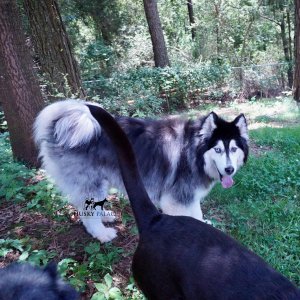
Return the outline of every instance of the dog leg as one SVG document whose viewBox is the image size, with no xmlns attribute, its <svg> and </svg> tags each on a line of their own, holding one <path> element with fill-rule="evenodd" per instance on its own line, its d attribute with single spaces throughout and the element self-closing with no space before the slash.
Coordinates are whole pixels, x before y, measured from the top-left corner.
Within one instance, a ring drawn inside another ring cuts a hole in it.
<svg viewBox="0 0 300 300">
<path fill-rule="evenodd" d="M 163 212 L 164 213 L 169 215 L 178 216 L 188 216 L 193 217 L 199 220 L 203 219 L 202 213 L 199 202 L 198 201 L 198 205 L 195 205 L 195 201 L 190 204 L 184 205 L 186 204 L 182 204 L 175 200 L 173 198 L 170 194 L 163 194 L 160 201 L 160 206 Z"/>
<path fill-rule="evenodd" d="M 102 215 L 101 220 L 102 218 L 102 222 L 108 222 L 110 223 L 115 221 L 116 220 L 116 216 L 114 212 L 110 210 L 107 210 L 103 209 L 101 213 Z"/>
<path fill-rule="evenodd" d="M 203 215 L 200 204 L 200 201 L 198 200 L 197 199 L 187 205 L 178 203 L 176 200 L 174 200 L 170 194 L 164 194 L 161 198 L 160 204 L 161 210 L 162 208 L 163 213 L 170 215 L 177 216 L 189 216 L 206 223 L 211 225 L 211 221 L 203 219 Z"/>
<path fill-rule="evenodd" d="M 86 229 L 88 233 L 102 242 L 109 242 L 117 236 L 117 231 L 113 228 L 105 227 L 102 221 L 102 215 L 97 213 L 101 210 L 94 210 L 94 205 L 90 203 L 90 211 L 86 212 L 91 214 L 90 215 L 81 217 L 81 220 Z M 73 194 L 69 194 L 69 198 L 71 203 L 76 207 L 79 212 L 85 207 L 83 198 L 84 199 L 88 198 L 93 200 L 98 199 L 104 199 L 107 192 L 107 183 L 103 180 L 101 187 L 101 189 L 93 190 L 89 187 L 85 187 L 85 190 L 75 190 L 74 188 Z"/>
<path fill-rule="evenodd" d="M 117 236 L 117 231 L 113 228 L 108 228 L 103 225 L 102 220 L 102 219 L 90 217 L 81 218 L 81 219 L 88 233 L 102 242 L 102 243 L 111 241 L 113 239 Z"/>
</svg>

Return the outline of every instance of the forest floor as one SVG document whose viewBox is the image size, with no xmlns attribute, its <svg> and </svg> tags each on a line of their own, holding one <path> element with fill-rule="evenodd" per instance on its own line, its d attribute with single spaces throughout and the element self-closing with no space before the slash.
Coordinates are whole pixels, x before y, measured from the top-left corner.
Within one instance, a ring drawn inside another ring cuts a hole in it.
<svg viewBox="0 0 300 300">
<path fill-rule="evenodd" d="M 46 180 L 42 170 L 29 170 L 12 160 L 7 134 L 0 134 L 0 186 L 0 268 L 14 261 L 28 261 L 42 266 L 52 259 L 57 262 L 61 274 L 81 291 L 82 299 L 144 299 L 133 283 L 130 270 L 132 256 L 138 240 L 136 227 L 129 204 L 124 198 L 119 199 L 114 193 L 110 197 L 109 204 L 118 217 L 115 223 L 106 225 L 118 228 L 118 237 L 110 243 L 102 245 L 88 234 L 74 213 L 74 209 L 57 193 L 52 182 Z M 236 185 L 228 191 L 221 190 L 218 184 L 203 204 L 203 209 L 206 216 L 216 227 L 227 232 L 260 255 L 276 268 L 296 283 L 300 285 L 300 183 L 300 116 L 296 106 L 292 100 L 287 98 L 268 100 L 262 100 L 240 103 L 231 102 L 221 107 L 211 104 L 181 113 L 191 118 L 203 115 L 213 110 L 228 120 L 232 119 L 240 113 L 244 113 L 248 122 L 251 140 L 249 161 L 235 178 Z"/>
</svg>

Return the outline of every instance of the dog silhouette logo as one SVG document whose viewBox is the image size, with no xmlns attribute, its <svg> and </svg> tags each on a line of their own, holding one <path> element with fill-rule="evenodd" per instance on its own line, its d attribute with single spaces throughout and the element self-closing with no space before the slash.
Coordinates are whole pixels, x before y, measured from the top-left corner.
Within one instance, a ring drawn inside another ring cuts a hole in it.
<svg viewBox="0 0 300 300">
<path fill-rule="evenodd" d="M 105 198 L 104 200 L 100 201 L 95 201 L 94 198 L 87 198 L 84 203 L 84 210 L 96 210 L 97 205 L 98 206 L 100 207 L 103 212 L 104 209 L 104 204 L 109 201 Z"/>
<path fill-rule="evenodd" d="M 100 206 L 102 211 L 104 210 L 104 204 L 109 201 L 105 198 L 104 200 L 96 202 L 93 203 L 93 209 L 95 210 L 97 206 Z"/>
</svg>

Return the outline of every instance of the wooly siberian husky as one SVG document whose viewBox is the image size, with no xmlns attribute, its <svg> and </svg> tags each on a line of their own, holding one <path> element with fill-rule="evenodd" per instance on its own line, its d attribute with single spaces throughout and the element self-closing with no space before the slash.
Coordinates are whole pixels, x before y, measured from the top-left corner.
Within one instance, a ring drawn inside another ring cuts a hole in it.
<svg viewBox="0 0 300 300">
<path fill-rule="evenodd" d="M 204 220 L 199 201 L 206 196 L 216 182 L 220 181 L 224 189 L 233 186 L 233 177 L 239 168 L 246 162 L 248 154 L 248 133 L 246 120 L 242 113 L 231 122 L 225 121 L 212 112 L 204 118 L 193 121 L 176 118 L 169 118 L 161 120 L 144 120 L 127 117 L 116 117 L 117 122 L 126 133 L 133 146 L 137 159 L 143 182 L 150 197 L 155 204 L 159 205 L 163 212 L 170 215 L 177 215 L 190 216 L 199 220 Z M 43 166 L 47 172 L 56 182 L 63 193 L 69 197 L 71 203 L 79 209 L 87 197 L 92 197 L 97 201 L 102 200 L 107 196 L 109 187 L 116 187 L 121 191 L 125 191 L 114 149 L 106 134 L 91 114 L 86 104 L 99 106 L 95 104 L 74 100 L 67 100 L 52 104 L 43 109 L 36 119 L 34 126 L 34 133 L 35 141 L 39 148 Z M 103 242 L 111 241 L 116 235 L 116 230 L 112 228 L 106 228 L 98 217 L 81 218 L 89 234 Z M 102 221 L 107 222 L 114 221 L 113 217 L 104 215 Z"/>
</svg>

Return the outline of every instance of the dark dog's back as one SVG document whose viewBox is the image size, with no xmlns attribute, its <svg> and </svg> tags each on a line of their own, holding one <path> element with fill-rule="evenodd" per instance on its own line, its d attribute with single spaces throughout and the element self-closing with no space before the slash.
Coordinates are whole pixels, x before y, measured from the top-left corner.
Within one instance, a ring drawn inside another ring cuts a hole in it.
<svg viewBox="0 0 300 300">
<path fill-rule="evenodd" d="M 300 299 L 300 292 L 284 277 L 269 266 L 259 257 L 242 246 L 225 234 L 209 225 L 201 223 L 199 227 L 199 221 L 186 217 L 177 218 L 165 216 L 155 222 L 153 228 L 147 233 L 141 235 L 139 244 L 133 259 L 133 271 L 135 280 L 149 299 L 214 299 L 243 300 L 266 299 L 286 299 L 293 300 Z"/>
<path fill-rule="evenodd" d="M 259 299 L 300 300 L 300 291 L 287 279 L 268 265 L 259 257 L 222 232 L 204 223 L 189 217 L 179 216 L 171 216 L 160 214 L 150 200 L 141 180 L 132 148 L 126 136 L 119 126 L 111 116 L 103 110 L 97 107 L 89 106 L 91 112 L 95 118 L 107 132 L 114 144 L 118 155 L 121 172 L 124 182 L 133 210 L 140 236 L 139 244 L 133 258 L 133 274 L 136 281 L 148 299 L 160 300 L 174 300 L 178 299 L 195 300 L 254 300 Z"/>
</svg>

